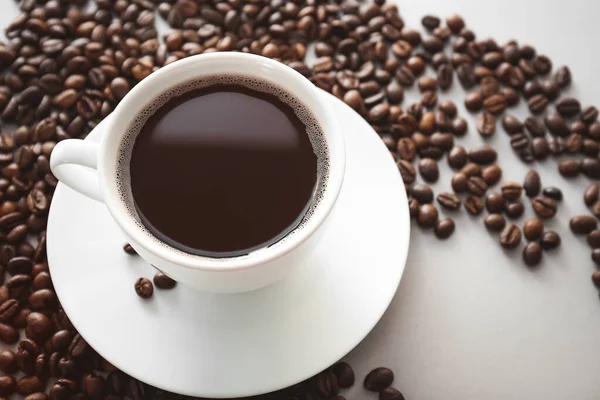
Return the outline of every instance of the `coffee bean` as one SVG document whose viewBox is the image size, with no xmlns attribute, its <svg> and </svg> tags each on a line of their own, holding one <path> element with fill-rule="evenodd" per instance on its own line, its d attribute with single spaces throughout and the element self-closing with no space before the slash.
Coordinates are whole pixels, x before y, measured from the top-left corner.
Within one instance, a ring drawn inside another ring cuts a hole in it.
<svg viewBox="0 0 600 400">
<path fill-rule="evenodd" d="M 586 124 L 590 124 L 595 123 L 599 115 L 599 113 L 598 109 L 594 106 L 588 106 L 581 111 L 580 119 Z"/>
<path fill-rule="evenodd" d="M 580 162 L 576 160 L 564 160 L 559 163 L 558 168 L 559 171 L 562 176 L 567 178 L 574 177 L 578 176 L 580 172 Z"/>
<path fill-rule="evenodd" d="M 401 138 L 398 142 L 396 147 L 396 151 L 398 155 L 402 160 L 411 161 L 416 157 L 416 146 L 413 140 L 409 138 Z"/>
<path fill-rule="evenodd" d="M 139 297 L 144 298 L 142 299 L 147 299 L 151 297 L 153 293 L 153 286 L 151 281 L 146 278 L 142 278 L 144 277 L 138 279 L 135 283 L 135 290 Z"/>
<path fill-rule="evenodd" d="M 503 197 L 507 200 L 518 200 L 521 196 L 523 188 L 519 183 L 511 181 L 506 182 L 502 185 L 501 192 Z"/>
<path fill-rule="evenodd" d="M 473 162 L 468 162 L 460 171 L 467 175 L 467 177 L 474 176 L 480 176 L 482 175 L 482 171 L 481 167 L 477 164 Z"/>
<path fill-rule="evenodd" d="M 600 271 L 594 271 L 594 273 L 592 275 L 592 281 L 596 288 L 600 290 Z M 592 254 L 592 258 L 594 259 L 595 262 L 594 254 Z"/>
<path fill-rule="evenodd" d="M 600 219 L 600 200 L 598 200 L 591 206 L 591 210 L 594 215 L 598 218 Z"/>
<path fill-rule="evenodd" d="M 483 203 L 479 197 L 475 196 L 468 196 L 464 201 L 464 206 L 468 213 L 472 215 L 478 215 L 482 212 L 484 207 Z"/>
<path fill-rule="evenodd" d="M 472 112 L 475 112 L 480 110 L 483 106 L 483 99 L 482 95 L 478 92 L 472 92 L 468 94 L 467 95 L 464 102 L 466 109 Z"/>
<path fill-rule="evenodd" d="M 124 252 L 130 255 L 137 255 L 137 253 L 133 247 L 129 244 L 125 244 L 123 247 Z"/>
<path fill-rule="evenodd" d="M 489 137 L 495 134 L 496 128 L 496 120 L 493 114 L 486 111 L 482 112 L 477 118 L 476 125 L 478 132 L 484 137 Z"/>
<path fill-rule="evenodd" d="M 457 193 L 459 193 L 463 192 L 467 189 L 468 177 L 465 173 L 460 172 L 453 176 L 453 177 L 451 181 L 451 185 L 453 190 Z"/>
<path fill-rule="evenodd" d="M 565 143 L 565 150 L 569 153 L 578 153 L 580 150 L 583 144 L 583 138 L 580 134 L 576 133 L 573 133 L 567 137 L 564 143 Z"/>
<path fill-rule="evenodd" d="M 419 212 L 417 218 L 418 225 L 424 228 L 433 228 L 438 220 L 438 212 L 435 206 L 429 204 L 425 204 L 420 207 Z"/>
<path fill-rule="evenodd" d="M 463 146 L 455 146 L 448 152 L 448 163 L 452 168 L 457 169 L 462 168 L 466 164 L 468 157 L 466 150 Z"/>
<path fill-rule="evenodd" d="M 484 145 L 485 146 L 480 146 L 470 150 L 469 153 L 469 160 L 472 162 L 483 165 L 492 163 L 496 160 L 497 156 L 497 152 L 490 146 Z"/>
<path fill-rule="evenodd" d="M 19 334 L 18 330 L 8 324 L 0 323 L 0 340 L 6 344 L 13 344 L 17 342 L 19 338 Z"/>
<path fill-rule="evenodd" d="M 420 184 L 416 184 L 411 187 L 410 193 L 414 199 L 416 199 L 420 204 L 431 203 L 433 200 L 434 195 L 432 190 L 429 186 Z"/>
<path fill-rule="evenodd" d="M 455 210 L 459 209 L 461 205 L 461 201 L 459 197 L 456 195 L 451 193 L 445 192 L 438 194 L 437 199 L 438 203 L 445 208 L 451 210 Z"/>
<path fill-rule="evenodd" d="M 596 179 L 600 178 L 600 161 L 596 158 L 591 158 L 587 157 L 582 160 L 580 166 L 581 170 L 588 178 Z"/>
<path fill-rule="evenodd" d="M 502 125 L 506 132 L 511 135 L 522 132 L 523 130 L 524 124 L 517 118 L 513 116 L 508 115 L 504 117 L 502 121 Z"/>
<path fill-rule="evenodd" d="M 528 266 L 534 266 L 538 265 L 541 261 L 543 252 L 542 253 L 542 248 L 540 244 L 536 242 L 529 242 L 525 247 L 522 254 L 524 262 Z"/>
<path fill-rule="evenodd" d="M 492 193 L 487 195 L 485 201 L 485 205 L 489 213 L 499 213 L 503 211 L 505 207 L 505 201 L 501 194 L 497 193 Z"/>
<path fill-rule="evenodd" d="M 495 77 L 491 75 L 487 75 L 482 78 L 480 82 L 480 90 L 481 94 L 487 102 L 490 97 L 498 95 L 500 89 L 500 85 L 498 81 Z M 499 96 L 505 97 L 500 94 Z M 487 110 L 491 112 L 491 110 Z M 485 101 L 484 104 L 485 106 Z"/>
<path fill-rule="evenodd" d="M 437 162 L 433 159 L 429 158 L 424 158 L 419 161 L 418 165 L 419 173 L 426 181 L 431 182 L 436 182 L 439 178 L 439 170 Z"/>
<path fill-rule="evenodd" d="M 400 85 L 404 87 L 409 87 L 413 85 L 414 83 L 415 78 L 413 72 L 406 66 L 403 65 L 399 67 L 398 68 L 395 73 L 395 76 Z"/>
<path fill-rule="evenodd" d="M 557 232 L 551 231 L 547 231 L 545 232 L 544 232 L 540 240 L 541 247 L 545 250 L 549 250 L 557 248 L 561 243 L 561 239 Z"/>
<path fill-rule="evenodd" d="M 600 192 L 600 184 L 596 183 L 591 183 L 586 189 L 583 196 L 584 202 L 588 207 L 592 205 L 598 200 Z"/>
<path fill-rule="evenodd" d="M 392 387 L 390 387 L 383 389 L 379 394 L 379 400 L 403 400 L 405 399 L 402 393 L 396 389 Z"/>
<path fill-rule="evenodd" d="M 523 186 L 525 193 L 527 197 L 533 197 L 537 196 L 540 192 L 541 188 L 541 179 L 538 173 L 533 170 L 529 170 L 525 177 Z"/>
<path fill-rule="evenodd" d="M 416 172 L 414 168 L 410 162 L 403 160 L 398 160 L 397 162 L 397 166 L 403 179 L 404 183 L 409 184 L 414 182 L 416 178 Z"/>
<path fill-rule="evenodd" d="M 556 109 L 562 116 L 567 117 L 571 117 L 577 115 L 581 111 L 581 107 L 580 102 L 576 99 L 572 97 L 566 97 L 559 99 L 556 103 Z"/>
<path fill-rule="evenodd" d="M 504 95 L 500 94 L 495 94 L 486 98 L 484 101 L 484 107 L 486 111 L 494 115 L 502 113 L 506 109 L 507 105 L 507 101 Z"/>
<path fill-rule="evenodd" d="M 500 234 L 500 243 L 503 248 L 508 249 L 513 249 L 519 246 L 521 242 L 522 236 L 520 229 L 514 224 L 511 223 L 506 225 L 503 229 Z"/>
<path fill-rule="evenodd" d="M 532 199 L 532 206 L 535 212 L 539 217 L 544 219 L 551 218 L 555 215 L 557 210 L 557 206 L 556 202 L 552 199 L 544 196 L 537 196 Z"/>
<path fill-rule="evenodd" d="M 557 71 L 555 77 L 555 78 L 557 82 L 560 87 L 564 87 L 568 86 L 571 82 L 571 73 L 568 67 L 566 66 L 561 66 Z"/>
<path fill-rule="evenodd" d="M 593 230 L 597 228 L 597 221 L 594 217 L 586 215 L 574 216 L 576 217 L 571 218 L 570 223 L 570 227 L 573 233 L 578 234 L 588 234 Z"/>
<path fill-rule="evenodd" d="M 512 219 L 516 219 L 520 218 L 523 214 L 524 212 L 524 208 L 523 204 L 519 201 L 515 201 L 506 205 L 505 209 L 505 213 L 508 217 Z"/>
<path fill-rule="evenodd" d="M 347 363 L 343 362 L 339 362 L 332 367 L 332 371 L 337 378 L 338 382 L 340 388 L 347 388 L 351 387 L 354 383 L 355 379 L 354 373 L 351 367 Z"/>
<path fill-rule="evenodd" d="M 525 223 L 523 228 L 523 232 L 526 239 L 531 241 L 539 239 L 542 235 L 544 227 L 544 223 L 540 219 L 536 218 L 529 218 Z"/>
<path fill-rule="evenodd" d="M 548 99 L 545 95 L 541 94 L 536 94 L 529 98 L 528 103 L 529 110 L 533 113 L 536 114 L 542 113 L 547 107 L 549 103 Z"/>
<path fill-rule="evenodd" d="M 10 299 L 0 304 L 0 322 L 6 322 L 10 321 L 13 317 L 19 310 L 19 304 L 17 300 L 13 299 Z"/>
<path fill-rule="evenodd" d="M 490 214 L 484 219 L 484 223 L 487 229 L 491 231 L 500 231 L 504 228 L 506 224 L 506 220 L 505 219 L 502 215 L 498 214 Z"/>
<path fill-rule="evenodd" d="M 427 15 L 422 18 L 421 22 L 424 27 L 428 30 L 432 31 L 440 25 L 440 18 L 437 17 L 432 15 Z"/>
<path fill-rule="evenodd" d="M 445 239 L 451 236 L 455 229 L 455 224 L 453 220 L 449 218 L 438 221 L 434 229 L 435 235 L 440 239 Z"/>
<path fill-rule="evenodd" d="M 467 183 L 467 188 L 470 193 L 478 197 L 484 196 L 487 189 L 487 184 L 484 179 L 478 176 L 470 176 Z"/>
<path fill-rule="evenodd" d="M 532 136 L 541 137 L 545 135 L 546 129 L 544 125 L 537 119 L 533 117 L 527 117 L 524 124 L 527 130 Z"/>
<path fill-rule="evenodd" d="M 596 265 L 596 266 L 600 266 L 600 249 L 593 249 L 591 256 L 592 259 Z M 596 283 L 600 274 L 598 271 L 595 271 L 593 277 L 595 283 L 596 285 Z M 598 285 L 595 286 L 598 287 Z"/>
<path fill-rule="evenodd" d="M 553 113 L 546 116 L 544 120 L 547 127 L 551 134 L 558 136 L 562 136 L 563 137 L 569 135 L 570 132 L 565 119 L 561 115 L 556 113 Z"/>
<path fill-rule="evenodd" d="M 394 379 L 394 373 L 389 369 L 384 367 L 380 367 L 375 369 L 368 373 L 364 380 L 363 385 L 368 391 L 379 392 L 392 384 Z"/>
<path fill-rule="evenodd" d="M 600 153 L 600 143 L 599 145 L 596 141 L 587 138 L 583 140 L 581 151 L 584 155 L 591 157 L 597 157 Z"/>
<path fill-rule="evenodd" d="M 587 238 L 587 242 L 590 247 L 594 249 L 599 248 L 600 248 L 600 230 L 596 229 L 595 229 L 588 233 Z"/>
<path fill-rule="evenodd" d="M 489 166 L 484 168 L 482 171 L 481 175 L 489 187 L 494 185 L 501 179 L 502 175 L 502 171 L 500 167 L 496 165 L 491 165 Z"/>
<path fill-rule="evenodd" d="M 562 201 L 563 196 L 562 192 L 559 188 L 553 187 L 543 188 L 542 194 L 547 197 L 551 198 L 556 201 L 558 202 Z"/>
<path fill-rule="evenodd" d="M 418 214 L 420 208 L 420 204 L 417 200 L 413 198 L 409 198 L 408 200 L 409 206 L 409 211 L 411 218 L 415 218 L 419 215 Z"/>
</svg>

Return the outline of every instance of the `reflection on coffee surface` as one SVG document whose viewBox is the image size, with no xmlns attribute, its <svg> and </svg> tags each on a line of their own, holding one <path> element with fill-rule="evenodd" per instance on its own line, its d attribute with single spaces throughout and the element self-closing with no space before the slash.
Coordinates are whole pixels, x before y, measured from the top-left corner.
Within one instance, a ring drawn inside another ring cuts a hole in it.
<svg viewBox="0 0 600 400">
<path fill-rule="evenodd" d="M 213 257 L 229 257 L 243 255 L 255 249 L 271 245 L 295 229 L 307 215 L 307 211 L 319 200 L 319 183 L 326 172 L 323 167 L 327 165 L 325 146 L 319 125 L 306 108 L 288 93 L 267 83 L 250 85 L 230 79 L 177 92 L 162 100 L 163 104 L 151 111 L 144 122 L 130 129 L 135 140 L 122 146 L 122 159 L 129 159 L 128 181 L 131 202 L 139 220 L 150 233 L 167 244 L 188 253 Z"/>
</svg>

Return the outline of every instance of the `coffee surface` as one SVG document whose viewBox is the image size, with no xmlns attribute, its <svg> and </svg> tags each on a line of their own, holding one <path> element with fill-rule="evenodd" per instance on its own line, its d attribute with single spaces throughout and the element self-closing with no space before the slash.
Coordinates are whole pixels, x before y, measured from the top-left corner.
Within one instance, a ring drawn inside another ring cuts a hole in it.
<svg viewBox="0 0 600 400">
<path fill-rule="evenodd" d="M 305 126 L 292 107 L 274 95 L 233 84 L 218 84 L 196 89 L 170 99 L 149 118 L 140 130 L 131 152 L 130 169 L 131 194 L 140 220 L 150 232 L 169 245 L 192 254 L 216 257 L 229 257 L 245 254 L 254 249 L 272 244 L 282 238 L 300 223 L 310 204 L 317 181 L 317 159 Z"/>
</svg>

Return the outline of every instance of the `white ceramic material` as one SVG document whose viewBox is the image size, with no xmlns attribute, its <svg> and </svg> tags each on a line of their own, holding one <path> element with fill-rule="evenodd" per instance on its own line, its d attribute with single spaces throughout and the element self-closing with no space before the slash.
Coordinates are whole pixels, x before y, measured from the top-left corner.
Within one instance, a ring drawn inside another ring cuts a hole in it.
<svg viewBox="0 0 600 400">
<path fill-rule="evenodd" d="M 358 344 L 376 324 L 390 303 L 403 273 L 408 247 L 410 222 L 405 191 L 397 169 L 382 142 L 363 119 L 342 102 L 325 93 L 340 121 L 347 145 L 347 168 L 345 181 L 320 242 L 309 256 L 287 278 L 265 288 L 250 292 L 233 294 L 214 294 L 194 290 L 183 285 L 169 291 L 155 290 L 154 297 L 144 301 L 135 294 L 133 283 L 141 276 L 152 277 L 155 271 L 142 258 L 125 254 L 121 247 L 127 240 L 104 206 L 60 184 L 55 193 L 49 216 L 47 250 L 51 275 L 60 301 L 76 328 L 95 350 L 120 369 L 141 380 L 164 389 L 189 395 L 208 397 L 230 397 L 256 394 L 275 390 L 298 382 L 333 364 Z M 99 131 L 95 131 L 85 142 L 98 140 Z"/>
<path fill-rule="evenodd" d="M 277 281 L 289 273 L 291 268 L 304 260 L 318 241 L 318 229 L 326 219 L 335 203 L 343 181 L 345 166 L 345 147 L 343 137 L 329 105 L 323 98 L 317 88 L 299 73 L 283 64 L 260 56 L 234 52 L 197 55 L 173 63 L 153 73 L 132 89 L 119 104 L 100 129 L 104 129 L 99 143 L 85 142 L 77 139 L 62 141 L 54 149 L 50 162 L 52 170 L 59 180 L 74 189 L 92 198 L 105 203 L 112 216 L 124 232 L 130 243 L 142 257 L 171 277 L 199 289 L 217 292 L 237 292 L 253 290 Z M 149 99 L 156 98 L 168 89 L 202 77 L 230 74 L 261 79 L 286 89 L 306 106 L 318 121 L 324 134 L 329 154 L 330 168 L 324 184 L 325 190 L 318 205 L 310 217 L 302 226 L 274 245 L 256 250 L 244 256 L 228 258 L 214 258 L 190 255 L 175 249 L 142 231 L 141 224 L 132 217 L 118 193 L 117 165 L 119 146 L 125 133 L 133 120 L 148 103 Z"/>
</svg>

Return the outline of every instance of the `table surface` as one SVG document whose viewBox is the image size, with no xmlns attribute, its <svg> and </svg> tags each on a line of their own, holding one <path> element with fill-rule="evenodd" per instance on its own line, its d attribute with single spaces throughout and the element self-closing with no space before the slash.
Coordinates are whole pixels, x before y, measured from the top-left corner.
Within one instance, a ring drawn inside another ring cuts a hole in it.
<svg viewBox="0 0 600 400">
<path fill-rule="evenodd" d="M 572 215 L 588 213 L 581 196 L 589 181 L 581 177 L 567 183 L 557 172 L 556 161 L 537 162 L 544 186 L 559 186 L 566 195 L 556 217 L 546 226 L 561 233 L 563 244 L 558 250 L 545 254 L 541 266 L 534 270 L 527 269 L 521 260 L 521 249 L 507 253 L 499 246 L 497 237 L 486 232 L 480 218 L 472 218 L 463 211 L 447 214 L 456 220 L 457 230 L 449 240 L 441 243 L 429 232 L 413 228 L 407 267 L 398 291 L 389 309 L 373 332 L 345 358 L 354 368 L 359 382 L 373 367 L 388 366 L 397 374 L 394 385 L 404 393 L 407 400 L 452 400 L 569 399 L 590 400 L 600 398 L 600 340 L 600 299 L 589 279 L 594 268 L 585 239 L 573 236 L 567 224 Z M 514 38 L 533 45 L 541 52 L 551 57 L 556 66 L 569 64 L 575 81 L 567 93 L 577 97 L 586 105 L 596 103 L 600 82 L 594 75 L 600 63 L 600 54 L 597 50 L 597 16 L 600 11 L 600 2 L 588 0 L 501 0 L 486 1 L 464 0 L 420 0 L 397 2 L 408 27 L 420 28 L 420 18 L 428 13 L 446 16 L 455 11 L 463 15 L 469 27 L 480 37 L 493 37 L 501 43 Z M 504 179 L 521 181 L 529 167 L 519 162 L 511 149 L 506 135 L 501 130 L 488 142 L 500 151 L 499 164 L 504 168 Z M 469 134 L 457 142 L 467 147 L 484 143 L 474 129 L 474 120 L 462 106 L 463 89 L 456 83 L 453 89 L 439 98 L 457 101 L 460 113 L 469 121 Z M 18 12 L 13 0 L 2 0 L 1 26 L 5 26 Z M 435 191 L 450 190 L 451 171 L 443 160 L 440 181 L 434 185 Z M 373 398 L 358 384 L 345 395 L 350 399 Z M 521 118 L 528 114 L 524 106 L 508 111 Z M 527 203 L 525 216 L 519 220 L 520 226 L 533 212 Z M 407 101 L 418 98 L 416 93 L 407 93 Z"/>
</svg>

